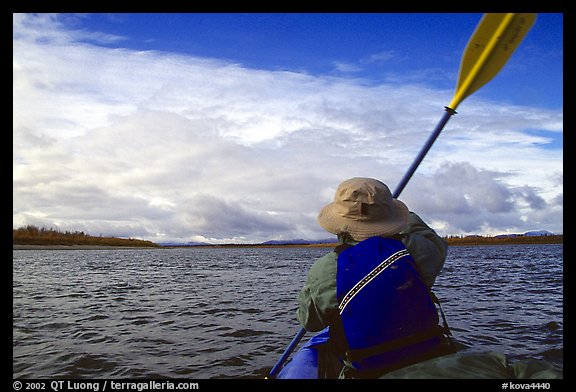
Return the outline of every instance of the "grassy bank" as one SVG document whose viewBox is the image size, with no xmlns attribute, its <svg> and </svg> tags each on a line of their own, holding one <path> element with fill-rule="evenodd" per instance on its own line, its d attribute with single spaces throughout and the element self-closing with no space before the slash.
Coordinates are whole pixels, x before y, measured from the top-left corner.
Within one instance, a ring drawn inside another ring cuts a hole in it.
<svg viewBox="0 0 576 392">
<path fill-rule="evenodd" d="M 74 245 L 87 246 L 131 247 L 160 247 L 156 243 L 149 241 L 130 238 L 126 239 L 122 238 L 111 237 L 93 236 L 77 231 L 71 232 L 67 231 L 63 232 L 55 229 L 49 229 L 28 225 L 28 226 L 19 228 L 13 230 L 13 245 L 61 246 L 70 246 Z"/>
<path fill-rule="evenodd" d="M 450 246 L 477 245 L 495 245 L 518 244 L 563 244 L 563 235 L 551 235 L 547 236 L 525 236 L 503 237 L 479 236 L 451 237 L 445 238 Z"/>
</svg>

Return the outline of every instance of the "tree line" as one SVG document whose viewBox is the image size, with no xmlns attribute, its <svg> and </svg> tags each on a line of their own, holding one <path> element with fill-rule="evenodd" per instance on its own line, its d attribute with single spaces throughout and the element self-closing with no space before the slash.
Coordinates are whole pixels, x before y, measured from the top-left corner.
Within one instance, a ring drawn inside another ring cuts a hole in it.
<svg viewBox="0 0 576 392">
<path fill-rule="evenodd" d="M 158 247 L 159 245 L 151 241 L 129 238 L 128 239 L 113 237 L 94 236 L 86 234 L 82 231 L 62 231 L 52 228 L 39 227 L 32 225 L 28 225 L 13 230 L 13 244 L 18 245 L 89 245 L 112 246 L 147 247 Z"/>
<path fill-rule="evenodd" d="M 519 235 L 517 236 L 503 236 L 501 237 L 473 235 L 469 235 L 465 236 L 448 236 L 444 237 L 449 245 L 492 245 L 501 244 L 563 244 L 563 235 L 530 236 Z"/>
</svg>

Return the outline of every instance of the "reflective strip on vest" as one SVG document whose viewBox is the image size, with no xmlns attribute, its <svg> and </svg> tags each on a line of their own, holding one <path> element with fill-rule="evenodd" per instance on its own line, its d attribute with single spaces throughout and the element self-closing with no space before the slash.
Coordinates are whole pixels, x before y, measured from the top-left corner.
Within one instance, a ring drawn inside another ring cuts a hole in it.
<svg viewBox="0 0 576 392">
<path fill-rule="evenodd" d="M 378 265 L 367 275 L 362 279 L 345 295 L 338 308 L 341 315 L 348 304 L 354 297 L 357 294 L 368 284 L 387 268 L 395 262 L 403 257 L 409 256 L 409 252 L 405 249 L 394 253 L 383 261 Z"/>
</svg>

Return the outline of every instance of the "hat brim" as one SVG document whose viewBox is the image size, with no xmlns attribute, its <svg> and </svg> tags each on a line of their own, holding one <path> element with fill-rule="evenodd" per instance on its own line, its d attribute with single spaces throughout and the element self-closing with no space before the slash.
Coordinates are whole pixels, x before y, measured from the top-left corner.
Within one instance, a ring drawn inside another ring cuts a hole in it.
<svg viewBox="0 0 576 392">
<path fill-rule="evenodd" d="M 336 207 L 335 203 L 331 203 L 322 208 L 317 218 L 317 222 L 327 231 L 337 235 L 341 233 L 349 233 L 355 240 L 359 241 L 376 236 L 391 236 L 397 234 L 407 226 L 408 222 L 409 209 L 404 203 L 394 198 L 392 204 L 392 214 L 384 221 L 369 221 L 347 218 L 343 217 L 336 213 Z"/>
</svg>

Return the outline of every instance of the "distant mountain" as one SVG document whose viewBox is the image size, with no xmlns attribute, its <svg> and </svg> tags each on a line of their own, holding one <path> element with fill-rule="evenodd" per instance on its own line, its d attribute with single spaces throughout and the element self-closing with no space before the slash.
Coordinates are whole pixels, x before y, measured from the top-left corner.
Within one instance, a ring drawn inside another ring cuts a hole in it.
<svg viewBox="0 0 576 392">
<path fill-rule="evenodd" d="M 330 239 L 314 240 L 297 239 L 285 240 L 271 240 L 267 241 L 257 244 L 251 244 L 254 245 L 299 245 L 322 244 L 331 244 L 337 242 L 337 238 L 328 238 Z M 162 242 L 157 245 L 171 247 L 182 246 L 188 247 L 199 246 L 205 246 L 216 245 L 204 242 L 195 242 L 191 241 L 186 243 L 180 242 Z"/>
<path fill-rule="evenodd" d="M 192 242 L 181 243 L 183 242 L 167 242 L 157 243 L 161 246 L 203 246 L 210 245 L 212 244 L 201 242 L 196 242 L 190 241 Z"/>
<path fill-rule="evenodd" d="M 495 238 L 515 237 L 524 236 L 530 237 L 541 236 L 551 236 L 555 235 L 555 234 L 546 230 L 537 230 L 533 231 L 529 231 L 522 234 L 504 234 L 496 235 Z"/>
<path fill-rule="evenodd" d="M 288 240 L 271 240 L 263 242 L 262 245 L 298 245 L 321 244 L 325 244 L 336 243 L 338 239 L 332 238 L 329 239 L 315 240 L 296 239 Z"/>
<path fill-rule="evenodd" d="M 531 231 L 524 233 L 524 236 L 550 236 L 555 235 L 555 234 L 546 230 L 539 230 L 535 231 Z"/>
</svg>

